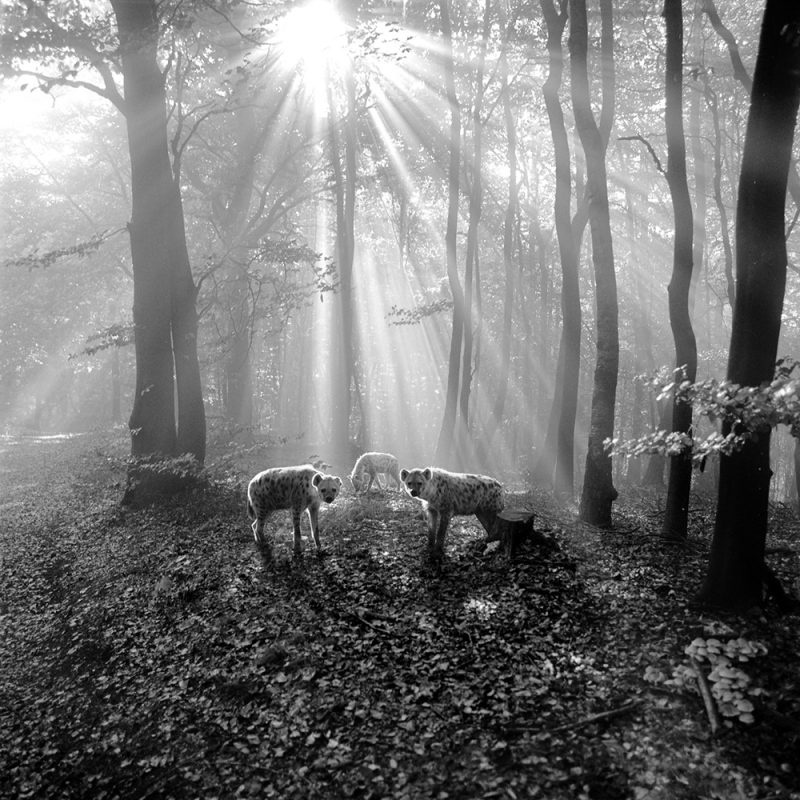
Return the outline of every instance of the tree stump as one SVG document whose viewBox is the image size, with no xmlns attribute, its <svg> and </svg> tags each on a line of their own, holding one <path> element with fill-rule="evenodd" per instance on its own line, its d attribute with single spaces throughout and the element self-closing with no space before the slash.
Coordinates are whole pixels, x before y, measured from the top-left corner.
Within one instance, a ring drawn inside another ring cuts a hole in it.
<svg viewBox="0 0 800 800">
<path fill-rule="evenodd" d="M 509 559 L 513 558 L 520 544 L 534 535 L 534 513 L 527 508 L 512 508 L 505 509 L 497 514 L 491 533 L 488 538 L 488 542 L 499 541 L 504 552 Z"/>
</svg>

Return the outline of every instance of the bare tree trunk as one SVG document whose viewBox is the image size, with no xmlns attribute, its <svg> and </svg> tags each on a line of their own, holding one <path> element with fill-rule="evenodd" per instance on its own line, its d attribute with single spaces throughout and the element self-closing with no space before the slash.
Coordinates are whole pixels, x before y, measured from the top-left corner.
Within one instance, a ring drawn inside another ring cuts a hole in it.
<svg viewBox="0 0 800 800">
<path fill-rule="evenodd" d="M 725 43 L 728 49 L 734 76 L 749 94 L 752 90 L 753 80 L 747 71 L 740 54 L 738 44 L 733 34 L 724 24 L 719 16 L 714 0 L 702 0 L 702 10 L 707 16 L 715 31 Z M 791 197 L 796 206 L 800 207 L 800 176 L 797 170 L 796 161 L 792 158 L 789 169 L 788 178 L 788 190 Z"/>
<path fill-rule="evenodd" d="M 469 437 L 469 407 L 472 377 L 474 336 L 473 331 L 473 285 L 476 297 L 480 294 L 479 277 L 478 235 L 482 210 L 483 189 L 481 172 L 482 166 L 483 121 L 481 117 L 483 109 L 484 87 L 483 83 L 485 58 L 491 22 L 490 0 L 485 0 L 483 24 L 483 29 L 477 62 L 475 83 L 476 87 L 473 111 L 473 149 L 471 170 L 472 182 L 469 200 L 469 214 L 466 255 L 464 313 L 464 339 L 462 357 L 460 399 L 459 405 L 461 420 L 460 429 Z M 468 440 L 461 443 L 463 449 L 468 446 Z"/>
<path fill-rule="evenodd" d="M 727 379 L 745 386 L 757 386 L 774 376 L 787 269 L 785 234 L 785 200 L 800 93 L 800 21 L 797 4 L 788 0 L 767 0 L 760 35 L 740 178 L 736 224 L 737 297 L 735 302 Z M 708 571 L 700 595 L 707 604 L 739 611 L 761 603 L 770 478 L 770 428 L 766 428 L 731 456 L 721 456 L 718 503 Z"/>
<path fill-rule="evenodd" d="M 570 216 L 571 200 L 571 179 L 569 143 L 559 93 L 563 71 L 563 50 L 561 41 L 567 18 L 567 1 L 560 0 L 560 7 L 557 13 L 552 0 L 540 0 L 548 32 L 549 73 L 543 91 L 554 147 L 556 181 L 554 205 L 554 214 L 561 266 L 562 282 L 561 298 L 562 324 L 555 388 L 551 415 L 555 437 L 555 448 L 551 445 L 549 431 L 543 454 L 547 482 L 552 481 L 557 490 L 571 497 L 574 493 L 574 438 L 580 367 L 581 321 L 578 252 L 576 237 Z"/>
<path fill-rule="evenodd" d="M 694 319 L 698 287 L 702 278 L 705 277 L 706 288 L 708 276 L 705 267 L 707 212 L 707 189 L 708 167 L 701 126 L 701 97 L 702 85 L 699 77 L 695 77 L 691 85 L 689 111 L 689 135 L 691 146 L 694 182 L 694 207 L 692 255 L 693 266 L 689 302 L 689 309 Z M 694 37 L 695 54 L 692 59 L 698 64 L 702 57 L 700 37 Z M 698 21 L 699 12 L 696 12 L 694 22 Z"/>
<path fill-rule="evenodd" d="M 611 527 L 611 505 L 618 495 L 613 485 L 611 460 L 603 442 L 613 437 L 614 419 L 619 358 L 618 304 L 610 221 L 603 135 L 595 121 L 591 107 L 587 65 L 588 29 L 585 0 L 569 0 L 570 34 L 569 47 L 571 60 L 572 93 L 575 122 L 586 158 L 587 189 L 595 282 L 596 306 L 597 348 L 587 458 L 580 507 L 580 518 L 584 521 L 602 527 Z M 602 63 L 604 95 L 613 93 L 613 26 L 611 0 L 601 0 L 601 22 L 603 30 Z M 604 111 L 613 106 L 604 100 Z"/>
<path fill-rule="evenodd" d="M 252 197 L 256 155 L 263 145 L 264 135 L 256 136 L 256 121 L 253 106 L 246 104 L 232 113 L 236 128 L 236 138 L 234 145 L 237 160 L 232 183 L 232 194 L 221 223 L 221 234 L 225 245 L 226 273 L 231 279 L 227 285 L 230 289 L 223 300 L 227 305 L 227 330 L 228 346 L 224 363 L 226 391 L 225 418 L 238 426 L 249 427 L 253 421 L 253 390 L 251 370 L 252 321 L 251 292 L 245 264 L 240 259 L 240 246 L 248 208 Z"/>
<path fill-rule="evenodd" d="M 122 422 L 121 388 L 120 365 L 120 355 L 118 346 L 113 346 L 111 350 L 110 358 L 111 362 L 111 421 L 115 424 Z"/>
<path fill-rule="evenodd" d="M 711 116 L 714 131 L 713 158 L 714 171 L 713 176 L 713 188 L 715 204 L 720 217 L 720 231 L 723 249 L 728 301 L 732 309 L 735 302 L 735 288 L 733 258 L 733 253 L 730 238 L 727 208 L 725 204 L 722 192 L 722 139 L 717 96 L 711 84 L 710 80 L 706 79 L 704 93 Z"/>
<path fill-rule="evenodd" d="M 689 299 L 693 267 L 692 239 L 693 235 L 693 218 L 687 178 L 686 153 L 682 113 L 683 30 L 682 0 L 665 0 L 663 14 L 666 25 L 666 106 L 665 115 L 668 156 L 666 175 L 672 201 L 674 218 L 673 271 L 668 289 L 670 322 L 673 334 L 676 356 L 676 368 L 684 368 L 687 381 L 695 382 L 697 367 L 697 349 L 689 311 Z M 666 507 L 661 533 L 667 538 L 676 539 L 686 538 L 692 471 L 692 446 L 687 444 L 681 453 L 670 457 Z M 691 438 L 692 429 L 692 407 L 690 403 L 676 399 L 673 394 L 672 409 L 672 431 Z"/>
<path fill-rule="evenodd" d="M 180 192 L 169 161 L 165 88 L 157 57 L 159 29 L 156 3 L 115 0 L 111 1 L 119 32 L 125 95 L 125 114 L 130 151 L 132 211 L 129 226 L 134 277 L 134 317 L 137 372 L 134 403 L 129 423 L 131 431 L 131 455 L 137 458 L 191 453 L 202 464 L 205 454 L 205 420 L 197 348 L 196 292 L 189 263 Z M 129 471 L 125 502 L 141 502 L 175 487 L 135 463 Z M 178 401 L 177 432 L 175 400 L 176 374 Z"/>
<path fill-rule="evenodd" d="M 515 272 L 513 260 L 516 223 L 519 203 L 517 181 L 517 151 L 516 124 L 511 103 L 506 46 L 504 42 L 500 50 L 499 66 L 502 103 L 506 134 L 506 149 L 508 168 L 508 196 L 504 219 L 503 238 L 503 257 L 505 276 L 502 338 L 500 348 L 500 367 L 497 390 L 487 433 L 484 442 L 484 449 L 489 447 L 501 424 L 507 396 L 510 371 L 513 312 L 513 303 L 515 287 Z M 502 2 L 498 6 L 501 29 L 506 27 L 505 13 Z"/>
<path fill-rule="evenodd" d="M 447 101 L 450 109 L 450 150 L 448 188 L 449 196 L 446 239 L 447 273 L 453 301 L 453 319 L 443 422 L 436 448 L 436 461 L 441 464 L 450 465 L 455 457 L 455 423 L 461 373 L 461 357 L 464 327 L 464 295 L 457 269 L 457 230 L 458 224 L 461 118 L 460 108 L 456 92 L 453 59 L 452 33 L 448 0 L 440 0 L 440 11 L 443 40 L 443 63 Z"/>
<path fill-rule="evenodd" d="M 651 351 L 651 335 L 649 321 L 646 310 L 642 273 L 640 269 L 634 267 L 632 277 L 636 300 L 632 316 L 634 335 L 634 375 L 642 375 L 646 369 L 646 359 Z M 633 412 L 631 426 L 631 436 L 634 440 L 642 436 L 643 430 L 644 389 L 641 381 L 635 380 L 634 388 Z M 633 198 L 631 190 L 626 188 L 626 219 L 627 237 L 629 244 L 629 263 L 636 266 L 637 256 L 635 250 L 637 239 Z M 628 459 L 627 481 L 631 485 L 638 485 L 641 480 L 642 470 L 641 457 L 635 456 Z"/>
<path fill-rule="evenodd" d="M 352 70 L 348 70 L 345 79 L 346 108 L 343 123 L 343 142 L 339 140 L 333 93 L 329 84 L 328 90 L 331 160 L 333 166 L 336 201 L 336 247 L 339 284 L 338 297 L 339 301 L 338 338 L 335 343 L 332 376 L 333 417 L 332 424 L 334 457 L 338 463 L 347 463 L 350 459 L 350 421 L 353 404 L 352 393 L 355 381 L 355 366 L 356 356 L 352 280 L 355 244 L 355 205 L 357 178 L 357 147 L 355 85 Z M 355 11 L 348 2 L 348 20 L 354 23 Z"/>
</svg>

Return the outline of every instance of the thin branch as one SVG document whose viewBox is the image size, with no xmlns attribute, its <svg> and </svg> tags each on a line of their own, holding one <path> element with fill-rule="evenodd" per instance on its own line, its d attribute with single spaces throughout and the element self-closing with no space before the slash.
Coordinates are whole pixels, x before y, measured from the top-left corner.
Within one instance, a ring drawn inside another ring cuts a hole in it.
<svg viewBox="0 0 800 800">
<path fill-rule="evenodd" d="M 558 733 L 573 729 L 587 726 L 596 722 L 613 718 L 624 714 L 640 706 L 644 702 L 641 700 L 632 700 L 619 707 L 594 714 L 576 721 L 552 728 L 543 729 L 533 726 L 508 726 L 505 731 L 512 732 L 535 732 Z"/>
<path fill-rule="evenodd" d="M 630 136 L 618 137 L 618 141 L 639 141 L 644 144 L 651 156 L 659 173 L 666 177 L 666 172 L 655 150 L 648 140 L 640 135 L 634 135 Z"/>
<path fill-rule="evenodd" d="M 710 727 L 712 737 L 716 735 L 719 729 L 720 723 L 719 714 L 706 677 L 699 662 L 693 657 L 690 657 L 690 663 L 697 677 L 698 687 L 703 700 Z"/>
</svg>

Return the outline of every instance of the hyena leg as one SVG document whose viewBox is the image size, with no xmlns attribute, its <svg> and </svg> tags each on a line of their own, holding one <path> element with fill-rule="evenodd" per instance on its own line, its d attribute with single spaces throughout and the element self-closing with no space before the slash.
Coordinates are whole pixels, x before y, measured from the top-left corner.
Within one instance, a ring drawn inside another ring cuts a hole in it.
<svg viewBox="0 0 800 800">
<path fill-rule="evenodd" d="M 301 551 L 301 530 L 300 526 L 302 511 L 302 509 L 298 507 L 294 507 L 292 510 L 293 534 L 294 540 L 294 550 L 295 554 L 299 554 Z"/>
<path fill-rule="evenodd" d="M 318 553 L 321 549 L 321 545 L 319 535 L 318 513 L 319 509 L 318 506 L 312 505 L 307 508 L 310 523 L 311 531 L 315 544 Z"/>
<path fill-rule="evenodd" d="M 382 492 L 384 488 L 380 481 L 379 474 L 375 473 L 374 479 L 376 484 L 377 484 L 379 491 L 381 491 Z"/>
<path fill-rule="evenodd" d="M 271 512 L 265 512 L 259 511 L 251 526 L 254 534 L 254 538 L 257 544 L 262 545 L 264 544 L 264 539 L 263 535 L 265 524 Z"/>
<path fill-rule="evenodd" d="M 428 507 L 426 510 L 428 533 L 428 543 L 430 550 L 434 549 L 436 540 L 436 535 L 440 519 L 440 513 L 435 509 Z"/>
<path fill-rule="evenodd" d="M 475 513 L 475 515 L 489 536 L 492 535 L 496 520 L 497 513 L 489 509 L 478 509 Z"/>
<path fill-rule="evenodd" d="M 439 554 L 443 553 L 446 534 L 452 516 L 446 512 L 441 512 L 436 533 L 436 550 Z"/>
</svg>

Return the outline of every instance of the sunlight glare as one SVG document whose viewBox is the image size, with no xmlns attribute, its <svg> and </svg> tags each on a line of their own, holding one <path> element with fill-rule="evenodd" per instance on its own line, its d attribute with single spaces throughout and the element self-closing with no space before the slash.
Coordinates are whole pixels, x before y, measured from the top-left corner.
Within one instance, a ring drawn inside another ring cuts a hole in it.
<svg viewBox="0 0 800 800">
<path fill-rule="evenodd" d="M 324 97 L 330 72 L 343 60 L 347 50 L 347 28 L 331 3 L 324 0 L 314 0 L 294 9 L 285 16 L 278 28 L 277 41 L 282 60 L 300 71 L 305 88 L 318 100 Z"/>
</svg>

